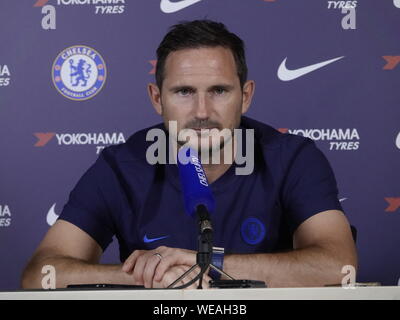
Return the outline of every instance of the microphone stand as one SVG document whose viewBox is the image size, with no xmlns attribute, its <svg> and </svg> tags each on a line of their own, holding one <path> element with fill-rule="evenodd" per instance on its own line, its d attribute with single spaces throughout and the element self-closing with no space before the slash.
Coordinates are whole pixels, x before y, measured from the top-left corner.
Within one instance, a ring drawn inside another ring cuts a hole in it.
<svg viewBox="0 0 400 320">
<path fill-rule="evenodd" d="M 213 231 L 210 217 L 207 208 L 203 205 L 199 205 L 196 209 L 196 214 L 198 219 L 199 225 L 198 247 L 198 251 L 196 255 L 196 264 L 194 265 L 187 271 L 181 276 L 168 286 L 167 288 L 173 288 L 177 283 L 185 278 L 189 274 L 197 267 L 200 267 L 200 271 L 199 275 L 187 283 L 174 289 L 179 289 L 184 288 L 199 280 L 199 284 L 198 289 L 202 289 L 202 284 L 203 276 L 208 267 L 212 268 L 222 275 L 226 276 L 231 280 L 236 280 L 230 276 L 222 270 L 215 266 L 211 262 L 212 258 L 213 242 Z"/>
</svg>

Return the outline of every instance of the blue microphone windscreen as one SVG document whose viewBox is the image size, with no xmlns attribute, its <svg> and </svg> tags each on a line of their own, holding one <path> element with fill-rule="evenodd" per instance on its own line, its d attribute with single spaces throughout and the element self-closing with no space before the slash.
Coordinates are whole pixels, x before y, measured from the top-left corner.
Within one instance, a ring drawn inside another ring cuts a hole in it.
<svg viewBox="0 0 400 320">
<path fill-rule="evenodd" d="M 206 176 L 196 151 L 192 148 L 184 147 L 179 150 L 177 162 L 183 194 L 186 213 L 191 216 L 195 215 L 197 206 L 203 204 L 211 214 L 215 211 L 215 201 L 210 188 L 208 184 Z"/>
</svg>

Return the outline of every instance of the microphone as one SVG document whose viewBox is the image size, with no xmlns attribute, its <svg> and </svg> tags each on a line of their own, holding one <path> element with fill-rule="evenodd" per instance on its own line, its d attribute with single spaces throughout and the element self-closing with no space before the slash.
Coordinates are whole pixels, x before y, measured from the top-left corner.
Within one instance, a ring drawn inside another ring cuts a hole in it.
<svg viewBox="0 0 400 320">
<path fill-rule="evenodd" d="M 197 153 L 194 149 L 188 147 L 184 147 L 179 150 L 177 162 L 182 189 L 186 214 L 192 217 L 196 215 L 198 219 L 199 230 L 198 245 L 198 251 L 196 256 L 196 260 L 201 269 L 200 279 L 202 279 L 202 275 L 210 264 L 212 258 L 213 236 L 213 230 L 209 213 L 215 212 L 215 200 L 209 187 L 207 179 Z M 201 289 L 201 280 L 199 286 Z"/>
<path fill-rule="evenodd" d="M 201 221 L 203 214 L 212 213 L 215 211 L 215 200 L 209 187 L 206 175 L 199 159 L 197 153 L 194 149 L 187 147 L 182 147 L 178 153 L 178 161 L 177 161 L 181 185 L 183 193 L 185 210 L 186 214 L 192 217 L 197 214 L 199 215 Z"/>
<path fill-rule="evenodd" d="M 185 288 L 199 279 L 199 284 L 198 288 L 201 289 L 203 276 L 209 266 L 228 277 L 232 278 L 212 264 L 213 244 L 213 230 L 209 213 L 215 212 L 215 200 L 209 187 L 206 175 L 200 161 L 197 153 L 194 149 L 187 147 L 182 147 L 178 152 L 178 157 L 177 162 L 184 201 L 185 210 L 187 215 L 191 216 L 196 215 L 198 219 L 199 226 L 198 249 L 196 256 L 196 264 L 176 280 L 167 287 L 172 288 L 177 283 L 187 276 L 196 266 L 200 266 L 200 273 L 186 284 L 176 288 Z"/>
</svg>

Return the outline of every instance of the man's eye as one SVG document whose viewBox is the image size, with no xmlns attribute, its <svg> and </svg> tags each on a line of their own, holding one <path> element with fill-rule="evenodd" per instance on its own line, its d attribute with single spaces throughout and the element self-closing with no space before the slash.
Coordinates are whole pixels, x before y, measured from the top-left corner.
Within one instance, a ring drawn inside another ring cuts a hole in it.
<svg viewBox="0 0 400 320">
<path fill-rule="evenodd" d="M 191 94 L 192 91 L 189 89 L 183 88 L 185 89 L 181 89 L 177 91 L 178 94 L 182 96 L 186 96 L 190 94 Z"/>
<path fill-rule="evenodd" d="M 223 88 L 216 88 L 215 90 L 214 88 L 214 93 L 218 95 L 221 95 L 225 93 L 227 91 Z"/>
</svg>

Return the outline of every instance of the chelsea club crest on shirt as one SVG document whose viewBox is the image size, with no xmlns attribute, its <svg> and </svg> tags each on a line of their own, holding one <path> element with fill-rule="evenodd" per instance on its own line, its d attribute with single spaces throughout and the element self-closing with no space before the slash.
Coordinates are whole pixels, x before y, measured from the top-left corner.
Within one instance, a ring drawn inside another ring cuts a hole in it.
<svg viewBox="0 0 400 320">
<path fill-rule="evenodd" d="M 100 54 L 95 50 L 89 47 L 82 45 L 77 45 L 65 49 L 58 55 L 54 62 L 52 69 L 52 77 L 54 85 L 60 94 L 69 99 L 77 101 L 86 100 L 94 97 L 103 88 L 106 78 L 106 66 L 104 61 Z"/>
<path fill-rule="evenodd" d="M 251 245 L 255 245 L 261 242 L 264 238 L 266 233 L 265 226 L 258 218 L 254 217 L 249 217 L 242 223 L 241 230 L 242 239 L 248 244 Z"/>
</svg>

